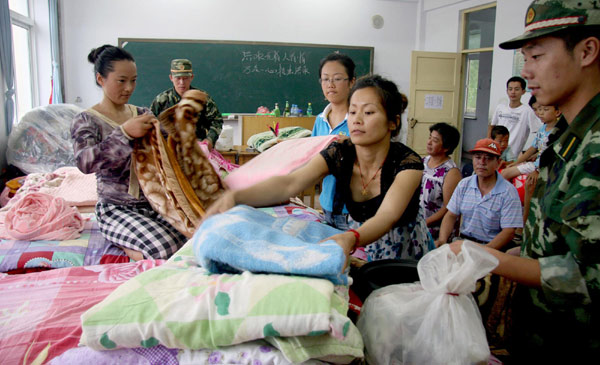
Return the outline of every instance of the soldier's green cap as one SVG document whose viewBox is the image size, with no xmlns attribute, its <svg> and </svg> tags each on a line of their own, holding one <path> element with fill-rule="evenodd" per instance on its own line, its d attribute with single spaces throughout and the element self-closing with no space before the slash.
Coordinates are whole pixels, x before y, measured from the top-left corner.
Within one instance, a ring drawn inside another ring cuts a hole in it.
<svg viewBox="0 0 600 365">
<path fill-rule="evenodd" d="M 173 76 L 191 76 L 193 75 L 192 64 L 188 59 L 173 59 L 171 62 L 171 72 Z"/>
<path fill-rule="evenodd" d="M 525 32 L 520 36 L 499 44 L 500 48 L 507 49 L 515 49 L 520 48 L 528 41 L 538 37 L 547 36 L 559 31 L 570 28 L 595 25 L 596 26 L 600 25 L 600 3 L 597 1 L 581 0 L 535 0 L 529 6 L 525 18 Z"/>
</svg>

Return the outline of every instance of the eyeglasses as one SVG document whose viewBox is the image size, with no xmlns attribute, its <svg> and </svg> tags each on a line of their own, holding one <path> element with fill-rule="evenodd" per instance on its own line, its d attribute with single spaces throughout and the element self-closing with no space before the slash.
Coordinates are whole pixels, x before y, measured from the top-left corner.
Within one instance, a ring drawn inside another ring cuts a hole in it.
<svg viewBox="0 0 600 365">
<path fill-rule="evenodd" d="M 321 84 L 327 84 L 332 83 L 336 84 L 336 85 L 341 83 L 341 82 L 349 80 L 349 78 L 346 78 L 336 77 L 332 79 L 328 78 L 320 78 L 319 80 Z"/>
</svg>

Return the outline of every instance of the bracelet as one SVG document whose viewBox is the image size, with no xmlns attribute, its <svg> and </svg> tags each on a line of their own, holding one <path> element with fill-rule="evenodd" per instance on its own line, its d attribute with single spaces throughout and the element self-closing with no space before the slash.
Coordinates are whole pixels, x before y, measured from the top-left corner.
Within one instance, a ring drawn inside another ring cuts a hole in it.
<svg viewBox="0 0 600 365">
<path fill-rule="evenodd" d="M 350 232 L 354 234 L 355 238 L 355 243 L 351 251 L 352 254 L 356 249 L 356 248 L 359 244 L 360 239 L 360 235 L 359 232 L 354 229 L 348 229 L 347 232 Z"/>
</svg>

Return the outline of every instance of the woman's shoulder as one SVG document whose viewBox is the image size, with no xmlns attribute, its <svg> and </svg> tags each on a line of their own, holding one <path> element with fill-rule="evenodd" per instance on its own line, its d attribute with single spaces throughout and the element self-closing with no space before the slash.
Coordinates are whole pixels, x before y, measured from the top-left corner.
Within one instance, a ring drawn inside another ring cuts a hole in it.
<svg viewBox="0 0 600 365">
<path fill-rule="evenodd" d="M 345 138 L 334 141 L 320 153 L 327 159 L 335 161 L 341 165 L 342 161 L 348 160 L 354 161 L 355 154 L 355 150 L 354 145 L 349 138 Z"/>
<path fill-rule="evenodd" d="M 151 111 L 149 108 L 145 107 L 136 106 L 131 104 L 128 104 L 130 108 L 135 109 L 137 113 L 137 115 L 141 115 L 147 113 L 151 113 Z"/>
<path fill-rule="evenodd" d="M 400 142 L 392 142 L 390 146 L 390 154 L 392 158 L 401 164 L 413 164 L 420 168 L 417 169 L 423 170 L 424 166 L 422 157 L 412 149 Z"/>
</svg>

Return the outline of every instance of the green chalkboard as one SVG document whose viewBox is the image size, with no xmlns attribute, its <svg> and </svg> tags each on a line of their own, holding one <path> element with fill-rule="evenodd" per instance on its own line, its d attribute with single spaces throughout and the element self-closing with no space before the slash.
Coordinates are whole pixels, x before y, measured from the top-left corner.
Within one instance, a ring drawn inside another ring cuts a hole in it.
<svg viewBox="0 0 600 365">
<path fill-rule="evenodd" d="M 136 60 L 138 75 L 136 90 L 130 99 L 131 104 L 148 107 L 156 95 L 173 86 L 168 78 L 171 58 L 186 58 L 192 61 L 194 73 L 192 85 L 208 92 L 215 101 L 222 113 L 255 113 L 258 107 L 262 105 L 272 109 L 277 101 L 282 112 L 287 100 L 290 104 L 297 104 L 305 113 L 308 101 L 312 103 L 315 116 L 327 105 L 318 82 L 318 72 L 320 60 L 330 53 L 338 51 L 351 57 L 356 65 L 356 73 L 358 77 L 372 72 L 374 48 L 364 47 L 306 44 L 188 40 L 129 39 L 120 37 L 119 44 L 132 54 Z"/>
</svg>

